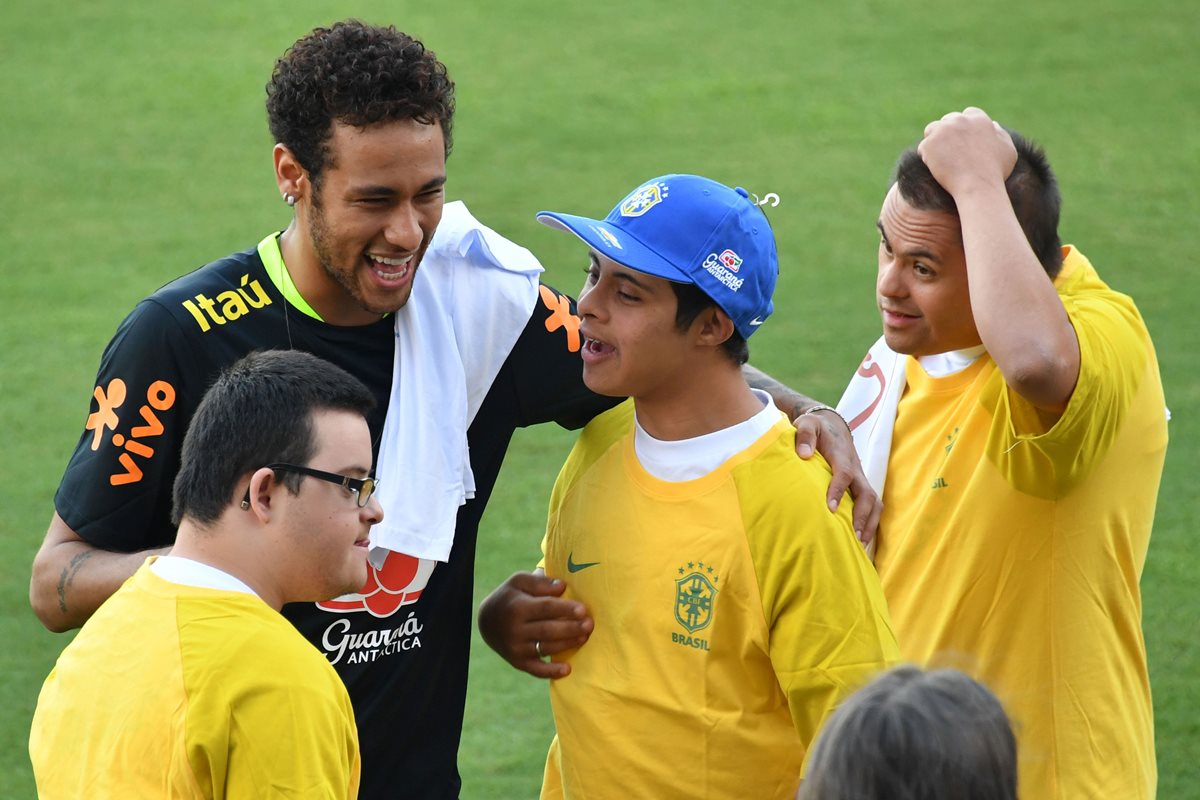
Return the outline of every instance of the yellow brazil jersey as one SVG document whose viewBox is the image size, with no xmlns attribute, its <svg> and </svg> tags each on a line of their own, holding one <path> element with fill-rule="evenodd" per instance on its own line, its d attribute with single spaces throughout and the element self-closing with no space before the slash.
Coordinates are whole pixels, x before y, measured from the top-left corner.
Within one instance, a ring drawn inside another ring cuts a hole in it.
<svg viewBox="0 0 1200 800">
<path fill-rule="evenodd" d="M 360 773 L 358 741 L 349 696 L 333 668 L 281 615 L 254 596 L 238 592 L 178 585 L 156 576 L 146 563 L 96 612 L 62 654 L 43 686 L 33 720 L 29 748 L 39 795 L 44 800 L 75 798 L 126 800 L 130 798 L 313 798 L 343 800 L 357 796 Z"/>
<path fill-rule="evenodd" d="M 550 685 L 557 732 L 547 760 L 543 797 L 589 798 L 792 798 L 797 787 L 806 750 L 823 719 L 843 697 L 896 658 L 897 650 L 878 580 L 851 531 L 849 503 L 834 516 L 823 503 L 830 470 L 818 457 L 804 463 L 794 453 L 794 429 L 783 419 L 750 446 L 702 478 L 681 482 L 658 481 L 641 467 L 634 450 L 632 401 L 589 423 L 556 481 L 543 551 L 546 573 L 567 582 L 567 595 L 587 604 L 596 630 L 581 649 L 563 654 L 573 671 Z"/>
<path fill-rule="evenodd" d="M 956 666 L 985 681 L 998 693 L 1014 721 L 1019 743 L 1020 797 L 1145 799 L 1154 795 L 1156 778 L 1151 705 L 1138 585 L 1146 555 L 1167 440 L 1163 393 L 1152 343 L 1132 300 L 1109 289 L 1079 252 L 1070 247 L 1056 285 L 1080 341 L 1081 373 L 1067 408 L 1059 418 L 1043 415 L 1008 389 L 993 361 L 985 355 L 961 373 L 933 379 L 910 357 L 906 366 L 907 386 L 897 412 L 876 561 L 905 659 L 925 664 Z"/>
</svg>

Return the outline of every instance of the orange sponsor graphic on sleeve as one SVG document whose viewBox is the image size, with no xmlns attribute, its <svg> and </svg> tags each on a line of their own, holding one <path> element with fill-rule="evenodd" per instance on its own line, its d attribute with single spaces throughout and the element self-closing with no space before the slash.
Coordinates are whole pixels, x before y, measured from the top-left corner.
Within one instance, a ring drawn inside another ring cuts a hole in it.
<svg viewBox="0 0 1200 800">
<path fill-rule="evenodd" d="M 94 397 L 98 405 L 98 410 L 89 415 L 84 428 L 93 432 L 91 450 L 98 451 L 105 429 L 115 429 L 119 421 L 115 409 L 123 405 L 126 395 L 126 387 L 124 381 L 119 378 L 115 378 L 109 382 L 108 387 L 96 386 L 94 390 Z"/>
<path fill-rule="evenodd" d="M 578 352 L 582 346 L 579 331 L 580 322 L 579 318 L 571 313 L 569 299 L 565 296 L 559 295 L 545 285 L 540 285 L 540 295 L 544 306 L 551 312 L 545 322 L 546 329 L 551 333 L 561 328 L 565 330 L 569 352 Z"/>
<path fill-rule="evenodd" d="M 113 378 L 106 387 L 97 386 L 93 393 L 99 408 L 88 417 L 85 428 L 93 432 L 91 450 L 98 450 L 105 430 L 112 430 L 111 442 L 116 447 L 125 450 L 118 455 L 118 462 L 124 470 L 108 476 L 110 484 L 116 486 L 139 482 L 144 477 L 142 466 L 135 457 L 145 460 L 153 457 L 156 451 L 149 441 L 163 434 L 165 428 L 158 414 L 172 408 L 176 400 L 176 391 L 169 382 L 162 380 L 152 381 L 145 393 L 146 402 L 136 410 L 140 424 L 133 425 L 127 435 L 116 431 L 120 421 L 117 411 L 125 402 L 127 395 L 126 382 L 119 378 Z"/>
</svg>

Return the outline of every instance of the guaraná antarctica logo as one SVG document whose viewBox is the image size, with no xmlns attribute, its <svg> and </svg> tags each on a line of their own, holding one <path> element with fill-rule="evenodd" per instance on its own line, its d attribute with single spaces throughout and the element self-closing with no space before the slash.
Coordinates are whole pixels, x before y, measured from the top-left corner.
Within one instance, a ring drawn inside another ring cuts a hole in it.
<svg viewBox="0 0 1200 800">
<path fill-rule="evenodd" d="M 720 283 L 734 292 L 738 291 L 746 280 L 736 275 L 744 260 L 729 248 L 720 253 L 710 253 L 701 266 Z"/>
<path fill-rule="evenodd" d="M 737 273 L 744 260 L 732 250 L 727 248 L 717 258 L 723 266 L 732 272 Z"/>
</svg>

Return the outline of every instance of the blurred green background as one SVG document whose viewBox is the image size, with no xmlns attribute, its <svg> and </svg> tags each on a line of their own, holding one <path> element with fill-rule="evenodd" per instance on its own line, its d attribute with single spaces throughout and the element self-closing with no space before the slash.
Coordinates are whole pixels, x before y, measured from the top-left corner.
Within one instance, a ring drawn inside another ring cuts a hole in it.
<svg viewBox="0 0 1200 800">
<path fill-rule="evenodd" d="M 1156 526 L 1142 583 L 1157 729 L 1161 797 L 1200 798 L 1200 611 L 1195 586 L 1198 458 L 1197 289 L 1189 264 L 1200 208 L 1200 7 L 1194 2 L 1087 0 L 985 2 L 848 0 L 839 4 L 610 1 L 602 4 L 443 2 L 81 2 L 49 4 L 10 0 L 0 12 L 0 282 L 5 312 L 0 319 L 0 416 L 6 452 L 0 467 L 0 749 L 0 798 L 34 796 L 25 740 L 39 685 L 68 637 L 46 633 L 27 608 L 28 567 L 52 512 L 52 494 L 87 413 L 98 357 L 116 325 L 138 299 L 178 274 L 253 243 L 289 219 L 273 183 L 262 91 L 274 59 L 306 30 L 349 16 L 396 25 L 434 48 L 458 84 L 458 109 L 447 199 L 465 199 L 479 219 L 538 253 L 557 287 L 577 291 L 585 262 L 574 240 L 537 225 L 532 214 L 543 207 L 599 215 L 642 179 L 673 171 L 696 172 L 782 200 L 770 213 L 783 261 L 775 318 L 754 338 L 753 363 L 814 396 L 832 402 L 879 329 L 872 298 L 877 216 L 893 158 L 941 114 L 974 104 L 1045 144 L 1064 193 L 1063 237 L 1081 247 L 1111 285 L 1135 297 L 1155 338 L 1174 420 Z M 552 728 L 544 685 L 512 670 L 477 641 L 461 758 L 467 798 L 535 797 Z M 562 430 L 523 431 L 513 446 L 481 531 L 478 598 L 510 573 L 534 564 L 550 485 L 572 438 Z"/>
</svg>

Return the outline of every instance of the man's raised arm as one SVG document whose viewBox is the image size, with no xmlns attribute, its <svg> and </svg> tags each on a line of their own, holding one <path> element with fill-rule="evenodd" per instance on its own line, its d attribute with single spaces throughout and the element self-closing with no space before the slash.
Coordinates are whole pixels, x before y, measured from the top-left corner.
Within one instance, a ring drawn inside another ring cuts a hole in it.
<svg viewBox="0 0 1200 800">
<path fill-rule="evenodd" d="M 954 199 L 960 219 L 970 289 L 971 307 L 979 336 L 1004 377 L 1007 385 L 1035 406 L 1054 413 L 1064 411 L 1079 376 L 1080 359 L 1078 339 L 1053 284 L 1034 253 L 1012 207 L 1005 184 L 1018 158 L 1010 135 L 978 108 L 970 108 L 950 114 L 928 125 L 918 151 L 935 179 Z"/>
</svg>

